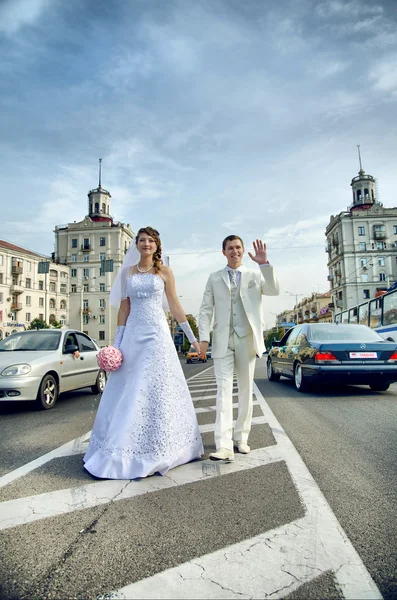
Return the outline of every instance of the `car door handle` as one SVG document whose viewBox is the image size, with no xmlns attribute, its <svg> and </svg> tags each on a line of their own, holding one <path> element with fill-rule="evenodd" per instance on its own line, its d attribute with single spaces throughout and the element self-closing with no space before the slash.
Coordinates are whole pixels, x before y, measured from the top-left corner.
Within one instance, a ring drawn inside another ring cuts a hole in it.
<svg viewBox="0 0 397 600">
<path fill-rule="evenodd" d="M 84 360 L 84 357 L 82 356 L 80 356 L 80 360 Z"/>
</svg>

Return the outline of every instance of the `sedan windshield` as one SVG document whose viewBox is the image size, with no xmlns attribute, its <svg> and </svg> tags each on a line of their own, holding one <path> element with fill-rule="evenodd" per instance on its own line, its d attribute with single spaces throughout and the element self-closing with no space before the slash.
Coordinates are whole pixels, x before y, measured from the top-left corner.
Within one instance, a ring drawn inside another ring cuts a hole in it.
<svg viewBox="0 0 397 600">
<path fill-rule="evenodd" d="M 318 325 L 310 327 L 310 336 L 313 341 L 328 341 L 341 342 L 345 341 L 356 342 L 384 342 L 384 339 L 374 331 L 365 325 L 353 324 L 318 324 Z"/>
<path fill-rule="evenodd" d="M 10 336 L 0 342 L 0 352 L 15 351 L 53 351 L 58 348 L 61 335 L 59 331 L 42 332 L 38 331 L 28 331 L 30 332 L 17 333 Z"/>
</svg>

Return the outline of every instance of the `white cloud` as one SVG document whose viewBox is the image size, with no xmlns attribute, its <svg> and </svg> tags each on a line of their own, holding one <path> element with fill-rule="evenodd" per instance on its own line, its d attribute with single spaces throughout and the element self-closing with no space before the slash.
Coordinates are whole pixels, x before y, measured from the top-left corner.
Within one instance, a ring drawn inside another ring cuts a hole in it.
<svg viewBox="0 0 397 600">
<path fill-rule="evenodd" d="M 368 4 L 355 0 L 348 2 L 341 0 L 329 0 L 316 5 L 316 12 L 320 17 L 325 18 L 335 17 L 348 18 L 360 16 L 367 14 L 383 14 L 383 7 L 379 4 Z"/>
<path fill-rule="evenodd" d="M 391 92 L 394 96 L 397 92 L 397 54 L 384 59 L 380 62 L 374 65 L 371 70 L 368 77 L 375 90 L 382 92 Z"/>
<path fill-rule="evenodd" d="M 3 0 L 3 2 L 0 6 L 0 32 L 8 34 L 13 34 L 18 33 L 19 30 L 25 26 L 34 24 L 40 17 L 45 9 L 49 6 L 51 0 Z"/>
</svg>

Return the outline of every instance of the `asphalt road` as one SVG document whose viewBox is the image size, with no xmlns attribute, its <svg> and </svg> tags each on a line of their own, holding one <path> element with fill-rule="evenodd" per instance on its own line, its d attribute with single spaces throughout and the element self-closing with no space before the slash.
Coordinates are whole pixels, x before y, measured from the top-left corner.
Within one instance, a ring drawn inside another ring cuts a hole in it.
<svg viewBox="0 0 397 600">
<path fill-rule="evenodd" d="M 397 384 L 393 384 L 386 392 L 372 392 L 368 386 L 341 386 L 333 388 L 320 389 L 313 393 L 300 393 L 294 389 L 293 382 L 282 377 L 279 382 L 268 382 L 265 370 L 265 359 L 262 359 L 260 367 L 256 371 L 256 381 L 267 402 L 306 464 L 328 501 L 333 511 L 355 547 L 385 598 L 397 598 Z"/>
<path fill-rule="evenodd" d="M 22 514 L 24 497 L 32 498 L 25 525 L 22 515 L 20 525 L 4 529 L 0 537 L 1 577 L 5 582 L 2 598 L 38 598 L 91 597 L 132 584 L 120 597 L 188 597 L 236 598 L 265 597 L 258 590 L 248 591 L 250 585 L 272 590 L 278 597 L 301 598 L 344 598 L 331 566 L 321 566 L 315 579 L 308 572 L 314 565 L 310 553 L 321 532 L 309 536 L 309 546 L 293 567 L 284 561 L 278 570 L 272 566 L 275 576 L 258 582 L 257 573 L 273 559 L 278 530 L 282 532 L 279 556 L 296 556 L 297 549 L 288 551 L 287 528 L 301 523 L 290 539 L 306 528 L 304 518 L 311 510 L 300 489 L 298 494 L 291 478 L 295 462 L 268 459 L 282 441 L 277 425 L 267 423 L 257 397 L 254 408 L 254 423 L 250 439 L 251 455 L 233 466 L 220 467 L 209 461 L 203 461 L 199 482 L 196 471 L 183 470 L 183 485 L 178 484 L 177 469 L 171 472 L 166 489 L 161 489 L 166 478 L 150 478 L 142 483 L 148 493 L 135 497 L 137 486 L 123 481 L 119 490 L 99 487 L 98 500 L 91 501 L 89 491 L 100 485 L 81 468 L 81 453 L 63 456 L 0 489 L 0 501 L 6 509 Z M 265 358 L 257 362 L 256 382 L 262 395 L 315 480 L 307 484 L 309 491 L 317 484 L 384 598 L 397 598 L 396 510 L 397 474 L 397 384 L 387 392 L 375 393 L 364 387 L 327 389 L 316 393 L 299 394 L 290 381 L 268 382 L 265 370 Z M 26 404 L 0 404 L 0 477 L 84 434 L 91 429 L 99 399 L 85 390 L 63 395 L 53 410 L 38 413 Z M 210 378 L 212 360 L 206 364 L 188 365 L 181 361 L 187 379 L 197 375 L 189 384 L 196 408 L 207 457 L 213 446 L 214 392 Z M 274 532 L 266 539 L 257 563 L 251 549 L 265 532 Z M 206 578 L 204 557 L 197 565 L 193 561 L 206 555 L 217 570 Z M 44 510 L 34 499 L 50 504 L 50 513 L 36 520 L 34 513 Z M 184 579 L 181 562 L 194 581 L 176 595 Z M 241 582 L 249 565 L 253 573 L 238 591 L 234 576 Z M 110 504 L 101 505 L 104 496 L 114 497 Z M 235 548 L 236 555 L 227 556 L 225 548 Z M 226 573 L 226 581 L 215 583 L 215 579 Z M 191 570 L 199 567 L 200 572 L 194 580 Z M 309 561 L 298 575 L 304 556 Z M 69 500 L 63 495 L 66 488 L 72 490 Z M 245 551 L 248 559 L 244 566 L 240 563 Z M 287 454 L 293 458 L 293 450 L 287 445 Z M 168 574 L 166 580 L 160 579 L 165 568 Z M 245 550 L 241 544 L 254 539 Z M 174 595 L 165 596 L 168 587 Z"/>
</svg>

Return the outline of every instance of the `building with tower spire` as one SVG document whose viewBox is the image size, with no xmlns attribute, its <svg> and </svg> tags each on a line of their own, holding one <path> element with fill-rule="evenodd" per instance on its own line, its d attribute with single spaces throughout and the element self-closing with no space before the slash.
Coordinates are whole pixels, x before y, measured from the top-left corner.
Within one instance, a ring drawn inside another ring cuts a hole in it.
<svg viewBox="0 0 397 600">
<path fill-rule="evenodd" d="M 375 178 L 371 174 L 366 174 L 362 166 L 360 147 L 358 145 L 358 153 L 360 170 L 351 182 L 353 201 L 346 211 L 336 216 L 332 215 L 326 230 L 328 263 L 331 298 L 331 305 L 337 313 L 355 306 L 386 291 L 397 279 L 397 207 L 385 208 L 377 197 L 377 187 Z"/>
<path fill-rule="evenodd" d="M 109 305 L 109 294 L 112 284 L 127 251 L 135 237 L 129 225 L 113 220 L 110 208 L 111 193 L 102 188 L 102 159 L 99 159 L 99 174 L 98 187 L 88 192 L 88 213 L 82 221 L 55 226 L 55 247 L 54 258 L 55 262 L 70 266 L 70 295 L 69 326 L 82 330 L 99 341 L 101 346 L 112 344 L 116 326 L 117 310 Z"/>
</svg>

